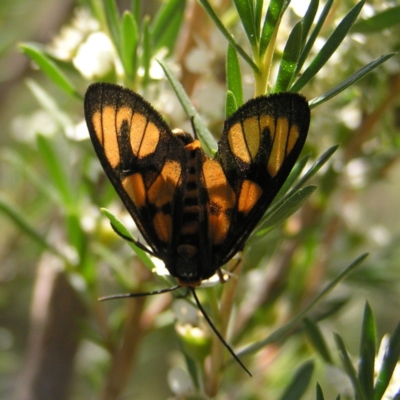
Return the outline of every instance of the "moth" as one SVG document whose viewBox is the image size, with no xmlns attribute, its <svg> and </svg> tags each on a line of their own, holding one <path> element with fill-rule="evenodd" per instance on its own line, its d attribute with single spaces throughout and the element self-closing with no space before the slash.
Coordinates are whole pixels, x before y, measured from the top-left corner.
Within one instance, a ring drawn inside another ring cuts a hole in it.
<svg viewBox="0 0 400 400">
<path fill-rule="evenodd" d="M 145 249 L 163 261 L 170 274 L 177 279 L 178 287 L 189 287 L 204 315 L 194 290 L 202 281 L 211 277 L 239 251 L 243 249 L 246 241 L 283 185 L 300 154 L 306 139 L 310 120 L 310 111 L 307 101 L 302 95 L 293 93 L 281 93 L 258 97 L 248 101 L 225 121 L 217 153 L 211 158 L 202 150 L 200 141 L 189 134 L 179 130 L 172 130 L 156 110 L 138 94 L 128 89 L 108 83 L 94 83 L 87 89 L 84 104 L 85 116 L 92 143 L 103 168 L 148 245 Z M 230 352 L 248 372 L 229 346 L 224 342 Z M 223 340 L 216 329 L 212 327 L 219 337 Z"/>
</svg>

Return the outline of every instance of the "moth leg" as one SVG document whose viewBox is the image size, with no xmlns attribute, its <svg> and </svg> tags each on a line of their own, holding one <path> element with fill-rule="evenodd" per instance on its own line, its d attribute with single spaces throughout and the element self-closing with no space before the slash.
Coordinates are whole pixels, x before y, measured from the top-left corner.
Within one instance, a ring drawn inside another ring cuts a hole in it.
<svg viewBox="0 0 400 400">
<path fill-rule="evenodd" d="M 242 259 L 240 256 L 236 261 L 233 267 L 228 271 L 221 268 L 218 269 L 217 272 L 219 279 L 222 284 L 228 281 L 230 277 L 231 278 L 237 278 L 237 274 L 234 273 L 234 270 L 239 266 L 242 261 Z"/>
<path fill-rule="evenodd" d="M 239 266 L 242 261 L 242 259 L 240 255 L 236 262 L 232 268 L 229 272 L 229 273 L 234 275 L 234 270 Z"/>
<path fill-rule="evenodd" d="M 227 280 L 224 276 L 224 274 L 222 270 L 220 269 L 222 268 L 218 268 L 217 271 L 218 276 L 221 284 L 225 283 Z"/>
</svg>

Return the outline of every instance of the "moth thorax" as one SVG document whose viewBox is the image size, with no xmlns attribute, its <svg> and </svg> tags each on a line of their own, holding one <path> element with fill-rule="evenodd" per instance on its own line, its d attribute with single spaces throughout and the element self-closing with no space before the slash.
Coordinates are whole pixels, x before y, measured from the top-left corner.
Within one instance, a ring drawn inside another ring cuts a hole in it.
<svg viewBox="0 0 400 400">
<path fill-rule="evenodd" d="M 179 128 L 176 128 L 172 130 L 172 132 L 176 138 L 180 140 L 185 145 L 189 144 L 189 143 L 193 142 L 194 139 L 193 136 Z"/>
</svg>

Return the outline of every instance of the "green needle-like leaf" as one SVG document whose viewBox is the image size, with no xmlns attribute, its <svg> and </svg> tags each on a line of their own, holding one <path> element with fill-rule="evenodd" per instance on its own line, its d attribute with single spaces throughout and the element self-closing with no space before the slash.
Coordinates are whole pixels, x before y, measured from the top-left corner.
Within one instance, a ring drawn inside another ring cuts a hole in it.
<svg viewBox="0 0 400 400">
<path fill-rule="evenodd" d="M 138 45 L 139 35 L 138 27 L 135 20 L 133 16 L 130 12 L 125 12 L 123 16 L 122 22 L 121 41 L 121 56 L 122 62 L 124 66 L 125 73 L 128 79 L 128 83 L 133 81 L 135 76 L 136 63 L 137 61 L 136 59 L 137 55 L 136 53 Z"/>
<path fill-rule="evenodd" d="M 400 353 L 400 322 L 396 328 L 394 332 L 391 336 L 384 356 L 381 368 L 376 379 L 374 390 L 374 400 L 380 400 L 385 392 L 389 384 L 396 366 L 399 361 Z"/>
<path fill-rule="evenodd" d="M 256 33 L 256 37 L 259 42 L 261 24 L 261 20 L 263 8 L 263 5 L 264 1 L 262 0 L 255 0 L 254 11 L 254 22 Z"/>
<path fill-rule="evenodd" d="M 290 90 L 293 92 L 297 92 L 309 82 L 326 63 L 342 42 L 344 40 L 361 10 L 364 4 L 364 0 L 362 0 L 355 6 L 353 8 L 343 19 L 314 59 Z"/>
<path fill-rule="evenodd" d="M 320 156 L 308 171 L 302 177 L 290 190 L 287 194 L 297 191 L 299 187 L 303 186 L 309 179 L 315 175 L 337 150 L 339 146 L 335 145 L 330 148 L 324 153 Z"/>
<path fill-rule="evenodd" d="M 319 384 L 317 382 L 316 391 L 316 400 L 324 400 L 324 398 L 322 390 Z"/>
<path fill-rule="evenodd" d="M 346 372 L 352 383 L 353 387 L 355 391 L 357 400 L 367 400 L 362 392 L 360 384 L 357 378 L 355 370 L 351 359 L 345 347 L 344 343 L 342 339 L 338 334 L 334 334 L 335 341 L 339 351 L 343 366 Z"/>
<path fill-rule="evenodd" d="M 118 52 L 120 54 L 121 50 L 120 33 L 120 24 L 117 6 L 115 0 L 103 0 L 104 12 L 105 12 L 108 28 L 110 32 L 111 37 Z"/>
<path fill-rule="evenodd" d="M 291 332 L 296 325 L 300 323 L 312 308 L 321 301 L 321 299 L 331 292 L 336 285 L 340 282 L 359 265 L 369 255 L 365 253 L 352 262 L 351 264 L 344 269 L 331 281 L 323 288 L 319 294 L 315 296 L 309 304 L 303 310 L 284 326 L 275 331 L 266 338 L 249 346 L 245 349 L 237 353 L 238 356 L 243 356 L 247 354 L 252 354 L 269 344 L 280 342 Z"/>
<path fill-rule="evenodd" d="M 307 160 L 308 159 L 301 159 L 299 164 L 298 162 L 290 175 L 289 174 L 288 183 L 285 183 L 280 192 L 284 193 L 286 194 L 273 204 L 267 211 L 264 218 L 268 218 L 268 216 L 273 214 L 279 208 L 285 203 L 292 194 L 297 192 L 309 179 L 317 173 L 320 169 L 330 158 L 334 154 L 338 147 L 339 146 L 333 146 L 320 156 L 316 161 L 298 182 L 291 187 L 291 185 L 297 175 L 298 176 L 300 174 Z M 291 188 L 288 190 L 289 186 Z"/>
<path fill-rule="evenodd" d="M 142 0 L 132 0 L 131 11 L 134 18 L 138 27 L 140 27 L 140 24 L 142 20 L 141 7 Z"/>
<path fill-rule="evenodd" d="M 149 254 L 139 247 L 133 242 L 134 239 L 130 233 L 121 221 L 108 210 L 104 208 L 101 208 L 101 212 L 107 217 L 115 230 L 122 236 L 131 239 L 127 241 L 130 246 L 135 252 L 139 259 L 145 264 L 148 269 L 153 270 L 154 268 L 154 264 L 149 255 Z"/>
<path fill-rule="evenodd" d="M 303 321 L 304 330 L 312 344 L 327 364 L 332 364 L 332 357 L 329 351 L 329 349 L 323 336 L 317 324 L 316 324 L 311 320 L 306 317 Z"/>
<path fill-rule="evenodd" d="M 251 46 L 255 49 L 257 44 L 258 39 L 257 34 L 257 29 L 255 21 L 254 9 L 254 5 L 253 0 L 249 1 L 250 0 L 233 0 L 237 10 L 239 16 L 241 20 Z"/>
<path fill-rule="evenodd" d="M 82 98 L 77 91 L 74 86 L 55 63 L 46 54 L 39 46 L 31 43 L 27 43 L 23 44 L 18 45 L 26 55 L 31 58 L 44 73 L 58 86 L 68 94 L 80 99 Z"/>
<path fill-rule="evenodd" d="M 228 41 L 231 46 L 235 48 L 239 55 L 247 62 L 254 72 L 258 74 L 259 70 L 257 66 L 252 59 L 239 44 L 235 41 L 233 37 L 226 28 L 213 9 L 208 1 L 209 0 L 198 0 L 217 27 L 223 35 Z"/>
<path fill-rule="evenodd" d="M 296 163 L 289 175 L 289 176 L 285 181 L 276 198 L 279 199 L 283 196 L 279 195 L 282 193 L 284 195 L 287 193 L 294 183 L 297 180 L 304 169 L 310 157 L 311 156 L 307 155 L 303 157 L 298 161 Z M 299 185 L 298 188 L 300 187 Z"/>
<path fill-rule="evenodd" d="M 367 399 L 373 399 L 374 370 L 374 367 L 376 347 L 376 329 L 372 311 L 368 303 L 365 305 L 361 336 L 359 361 L 358 372 L 358 379 L 364 394 Z"/>
<path fill-rule="evenodd" d="M 303 44 L 305 43 L 312 25 L 314 21 L 314 19 L 318 10 L 319 2 L 319 0 L 311 0 L 308 8 L 305 15 L 304 16 L 303 21 L 302 40 Z"/>
<path fill-rule="evenodd" d="M 300 400 L 304 394 L 307 388 L 312 376 L 314 369 L 314 363 L 311 361 L 307 361 L 296 371 L 295 375 L 289 385 L 284 392 L 280 399 L 283 400 Z"/>
<path fill-rule="evenodd" d="M 273 213 L 267 213 L 259 225 L 252 237 L 263 237 L 268 231 L 284 222 L 294 213 L 298 210 L 311 195 L 315 190 L 317 186 L 308 186 L 301 189 L 287 197 L 286 196 L 284 201 L 280 203 L 279 207 L 275 207 Z"/>
<path fill-rule="evenodd" d="M 324 7 L 312 32 L 309 38 L 306 42 L 299 58 L 296 74 L 299 73 L 303 65 L 315 42 L 318 37 L 319 33 L 323 26 L 333 4 L 333 0 L 328 0 Z M 315 7 L 318 7 L 318 2 L 315 1 L 311 2 L 308 10 L 304 19 L 308 25 L 310 23 L 309 19 L 311 19 L 312 14 L 316 12 Z M 306 34 L 303 30 L 303 37 L 304 39 Z"/>
<path fill-rule="evenodd" d="M 226 62 L 227 89 L 232 92 L 236 101 L 237 107 L 240 107 L 243 103 L 243 99 L 242 78 L 240 66 L 239 61 L 236 50 L 230 45 L 228 47 Z"/>
<path fill-rule="evenodd" d="M 41 135 L 37 135 L 37 144 L 42 161 L 45 163 L 47 171 L 55 188 L 56 188 L 66 208 L 72 210 L 75 206 L 75 192 L 70 185 L 69 178 L 66 172 L 65 168 L 53 146 L 54 143 L 46 137 Z"/>
<path fill-rule="evenodd" d="M 205 152 L 211 155 L 216 150 L 217 146 L 215 139 L 209 131 L 207 127 L 202 119 L 193 106 L 183 87 L 175 76 L 165 63 L 160 60 L 157 62 L 159 62 L 164 71 L 176 94 L 179 99 L 186 114 L 189 118 L 193 118 L 193 122 L 196 129 L 196 133 L 200 141 Z"/>
<path fill-rule="evenodd" d="M 263 25 L 262 30 L 260 41 L 259 55 L 261 59 L 263 57 L 267 49 L 271 39 L 278 24 L 281 18 L 284 8 L 285 0 L 271 0 L 266 15 Z"/>
<path fill-rule="evenodd" d="M 328 91 L 317 97 L 309 101 L 310 108 L 313 108 L 320 104 L 324 103 L 338 94 L 361 79 L 374 69 L 398 53 L 390 53 L 385 55 L 384 55 L 373 61 L 369 63 L 354 73 L 349 77 Z"/>
<path fill-rule="evenodd" d="M 376 32 L 380 32 L 387 29 L 400 25 L 400 6 L 398 5 L 393 7 L 388 8 L 381 12 L 376 14 L 368 19 L 362 20 L 354 24 L 351 31 L 353 33 L 371 34 Z"/>
<path fill-rule="evenodd" d="M 274 91 L 278 93 L 286 91 L 292 83 L 294 79 L 298 60 L 302 46 L 302 22 L 298 22 L 293 29 L 290 34 L 285 47 L 280 65 L 280 68 L 278 73 L 277 82 Z"/>
<path fill-rule="evenodd" d="M 186 2 L 186 0 L 171 0 L 164 3 L 164 4 L 157 13 L 151 24 L 151 31 L 153 47 L 153 54 L 159 49 L 164 47 L 168 49 L 170 53 L 173 51 L 177 37 L 178 37 L 183 19 Z"/>
<path fill-rule="evenodd" d="M 238 108 L 236 99 L 233 93 L 229 90 L 228 90 L 226 94 L 225 113 L 227 118 L 234 113 L 237 109 Z"/>
<path fill-rule="evenodd" d="M 142 83 L 145 88 L 150 80 L 150 70 L 151 60 L 153 53 L 153 45 L 151 40 L 150 27 L 150 23 L 149 18 L 146 17 L 142 26 L 143 31 L 142 32 L 142 64 L 144 71 Z"/>
</svg>

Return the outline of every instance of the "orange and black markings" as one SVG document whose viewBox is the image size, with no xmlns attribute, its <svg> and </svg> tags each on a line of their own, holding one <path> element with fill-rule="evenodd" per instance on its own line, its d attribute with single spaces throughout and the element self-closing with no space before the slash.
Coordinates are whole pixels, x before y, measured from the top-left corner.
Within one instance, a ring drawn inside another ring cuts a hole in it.
<svg viewBox="0 0 400 400">
<path fill-rule="evenodd" d="M 139 95 L 127 89 L 112 84 L 98 83 L 90 86 L 85 97 L 85 115 L 93 145 L 106 173 L 154 254 L 166 263 L 166 267 L 182 286 L 194 287 L 211 276 L 240 250 L 286 180 L 302 149 L 308 132 L 310 113 L 307 101 L 300 94 L 284 93 L 258 97 L 247 102 L 225 121 L 224 128 L 215 158 L 209 158 L 202 149 L 199 142 L 186 133 L 172 131 L 157 111 Z"/>
</svg>

